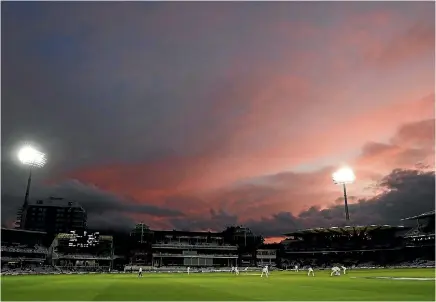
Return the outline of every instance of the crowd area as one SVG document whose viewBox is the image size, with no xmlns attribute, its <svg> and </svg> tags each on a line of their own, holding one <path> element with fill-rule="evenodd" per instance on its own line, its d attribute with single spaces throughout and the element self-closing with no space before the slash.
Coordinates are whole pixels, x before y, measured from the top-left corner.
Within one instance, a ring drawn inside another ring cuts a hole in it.
<svg viewBox="0 0 436 302">
<path fill-rule="evenodd" d="M 1 248 L 1 252 L 20 253 L 39 254 L 46 254 L 48 253 L 48 249 L 42 246 L 38 245 L 31 246 L 25 245 L 11 245 L 7 246 L 2 244 Z"/>
<path fill-rule="evenodd" d="M 89 272 L 100 273 L 109 272 L 110 270 L 109 266 L 57 266 L 42 264 L 28 264 L 24 263 L 19 265 L 3 265 L 1 268 L 1 274 L 5 275 L 30 274 L 57 274 L 80 273 L 91 273 Z"/>
<path fill-rule="evenodd" d="M 12 264 L 8 264 L 2 265 L 1 269 L 1 273 L 5 275 L 22 274 L 46 274 L 61 273 L 61 271 L 57 268 L 53 266 L 49 265 L 37 264 L 18 263 L 14 263 Z"/>
<path fill-rule="evenodd" d="M 61 273 L 71 273 L 88 272 L 92 272 L 99 273 L 108 272 L 110 271 L 110 267 L 108 266 L 57 266 Z"/>
<path fill-rule="evenodd" d="M 176 246 L 193 246 L 212 247 L 223 247 L 223 248 L 227 247 L 231 247 L 231 245 L 229 244 L 218 242 L 206 242 L 186 241 L 174 241 L 167 240 L 163 241 L 160 241 L 155 243 L 155 245 L 159 245 Z"/>
<path fill-rule="evenodd" d="M 227 257 L 231 257 L 235 256 L 235 254 L 229 253 L 212 253 L 208 254 L 198 253 L 194 255 L 201 256 L 205 256 L 203 257 L 212 256 L 218 256 Z M 161 256 L 175 256 L 184 255 L 181 253 L 168 253 L 158 252 L 153 254 L 158 257 Z M 237 258 L 237 255 L 236 256 Z"/>
<path fill-rule="evenodd" d="M 88 254 L 71 254 L 57 253 L 53 253 L 55 256 L 55 258 L 75 259 L 99 259 L 110 260 L 111 258 L 111 256 L 96 255 Z"/>
</svg>

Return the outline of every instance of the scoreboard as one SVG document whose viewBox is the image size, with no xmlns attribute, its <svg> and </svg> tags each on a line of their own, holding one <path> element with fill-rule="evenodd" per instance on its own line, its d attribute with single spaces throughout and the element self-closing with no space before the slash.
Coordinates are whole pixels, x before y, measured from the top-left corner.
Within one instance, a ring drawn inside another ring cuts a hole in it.
<svg viewBox="0 0 436 302">
<path fill-rule="evenodd" d="M 97 246 L 100 242 L 100 236 L 99 232 L 91 233 L 87 233 L 89 232 L 85 231 L 81 233 L 76 233 L 75 231 L 71 231 L 70 234 L 71 234 L 68 239 L 68 246 L 71 247 L 84 248 L 93 247 Z"/>
<path fill-rule="evenodd" d="M 69 232 L 71 233 L 62 233 L 57 235 L 57 242 L 55 246 L 55 252 L 61 254 L 83 254 L 99 256 L 106 256 L 111 255 L 113 248 L 113 240 L 112 236 L 102 235 L 98 232 L 92 233 L 85 231 L 80 232 L 74 231 Z"/>
</svg>

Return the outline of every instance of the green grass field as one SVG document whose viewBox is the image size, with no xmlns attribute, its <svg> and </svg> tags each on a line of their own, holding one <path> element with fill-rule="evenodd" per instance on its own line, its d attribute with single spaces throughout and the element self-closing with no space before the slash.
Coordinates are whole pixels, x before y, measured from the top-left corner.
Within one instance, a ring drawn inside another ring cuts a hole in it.
<svg viewBox="0 0 436 302">
<path fill-rule="evenodd" d="M 244 300 L 318 300 L 417 301 L 435 301 L 435 281 L 409 280 L 378 279 L 374 277 L 435 278 L 435 269 L 393 269 L 391 270 L 360 270 L 350 271 L 345 275 L 330 278 L 329 271 L 315 271 L 316 277 L 308 277 L 305 272 L 272 272 L 269 278 L 262 278 L 258 275 L 243 272 L 238 276 L 226 273 L 180 274 L 145 274 L 143 278 L 137 278 L 135 274 L 77 275 L 2 276 L 1 281 L 1 300 L 80 300 L 85 301 L 102 300 L 215 300 L 239 301 Z"/>
</svg>

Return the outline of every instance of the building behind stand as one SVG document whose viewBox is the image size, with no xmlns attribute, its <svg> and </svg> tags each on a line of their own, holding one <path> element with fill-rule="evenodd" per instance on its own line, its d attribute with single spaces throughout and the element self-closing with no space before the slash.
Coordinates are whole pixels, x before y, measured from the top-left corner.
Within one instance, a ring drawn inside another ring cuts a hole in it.
<svg viewBox="0 0 436 302">
<path fill-rule="evenodd" d="M 18 215 L 17 228 L 28 230 L 44 232 L 51 234 L 74 231 L 82 231 L 86 230 L 87 215 L 85 210 L 76 202 L 66 200 L 62 198 L 50 197 L 50 198 L 43 200 L 30 201 L 21 208 Z"/>
</svg>

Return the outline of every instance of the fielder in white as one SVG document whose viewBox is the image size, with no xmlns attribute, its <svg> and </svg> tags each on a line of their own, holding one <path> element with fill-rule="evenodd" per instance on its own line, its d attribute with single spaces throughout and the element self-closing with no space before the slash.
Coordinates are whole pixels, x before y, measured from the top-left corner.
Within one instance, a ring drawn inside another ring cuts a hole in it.
<svg viewBox="0 0 436 302">
<path fill-rule="evenodd" d="M 298 265 L 295 265 L 295 271 L 298 272 L 299 270 L 299 269 Z"/>
<path fill-rule="evenodd" d="M 143 277 L 142 271 L 142 267 L 140 267 L 138 273 L 138 277 Z"/>
<path fill-rule="evenodd" d="M 309 277 L 311 273 L 313 277 L 314 275 L 314 271 L 312 267 L 309 267 L 308 270 L 308 275 Z"/>
<path fill-rule="evenodd" d="M 262 270 L 261 277 L 263 277 L 264 273 L 267 278 L 269 277 L 269 273 L 268 266 L 266 266 L 262 268 Z"/>
<path fill-rule="evenodd" d="M 190 267 L 187 267 L 187 273 L 189 276 L 190 272 Z"/>
<path fill-rule="evenodd" d="M 343 269 L 343 273 L 345 276 L 347 268 L 345 266 L 341 266 L 342 271 Z"/>
<path fill-rule="evenodd" d="M 340 271 L 341 271 L 339 267 L 335 266 L 336 267 L 332 267 L 331 276 L 335 275 L 336 276 L 340 276 Z"/>
<path fill-rule="evenodd" d="M 234 270 L 235 274 L 238 275 L 239 275 L 239 272 L 238 267 L 235 267 Z"/>
</svg>

